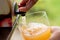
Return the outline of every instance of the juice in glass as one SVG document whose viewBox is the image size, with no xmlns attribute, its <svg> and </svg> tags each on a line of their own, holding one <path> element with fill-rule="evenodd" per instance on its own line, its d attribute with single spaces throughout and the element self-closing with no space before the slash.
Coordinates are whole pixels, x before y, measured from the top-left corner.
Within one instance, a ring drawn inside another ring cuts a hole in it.
<svg viewBox="0 0 60 40">
<path fill-rule="evenodd" d="M 25 28 L 26 27 L 22 26 L 22 37 L 23 35 L 24 40 L 48 40 L 51 34 L 51 32 L 50 28 L 43 24 L 39 23 L 30 23 L 26 26 L 29 26 Z"/>
</svg>

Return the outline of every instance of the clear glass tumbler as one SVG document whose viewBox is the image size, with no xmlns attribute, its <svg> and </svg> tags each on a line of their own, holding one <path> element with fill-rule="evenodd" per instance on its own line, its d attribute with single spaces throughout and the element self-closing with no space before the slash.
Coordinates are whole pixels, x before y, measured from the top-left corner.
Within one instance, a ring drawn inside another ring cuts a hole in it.
<svg viewBox="0 0 60 40">
<path fill-rule="evenodd" d="M 49 24 L 50 26 L 49 21 L 47 15 L 45 11 L 37 11 L 39 12 L 34 12 L 26 15 L 26 24 L 24 25 L 20 25 L 20 28 L 19 28 L 21 35 L 22 33 L 23 40 L 48 40 L 51 34 L 51 30 L 49 26 L 48 28 Z M 20 20 L 20 22 L 21 22 L 21 21 Z"/>
</svg>

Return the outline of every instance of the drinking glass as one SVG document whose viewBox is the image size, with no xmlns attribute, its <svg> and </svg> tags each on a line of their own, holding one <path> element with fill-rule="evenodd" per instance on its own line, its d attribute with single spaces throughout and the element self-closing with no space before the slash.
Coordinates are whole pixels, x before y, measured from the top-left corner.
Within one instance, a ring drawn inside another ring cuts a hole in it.
<svg viewBox="0 0 60 40">
<path fill-rule="evenodd" d="M 20 33 L 22 34 L 23 40 L 48 40 L 51 34 L 51 30 L 50 27 L 48 27 L 50 24 L 46 13 L 46 11 L 38 11 L 39 12 L 27 13 L 25 17 L 26 17 L 26 20 L 24 19 L 23 20 L 25 20 L 25 22 L 23 22 L 24 24 L 20 25 L 19 31 L 20 30 Z M 21 21 L 20 21 L 21 22 Z M 25 24 L 25 25 L 24 25 Z"/>
</svg>

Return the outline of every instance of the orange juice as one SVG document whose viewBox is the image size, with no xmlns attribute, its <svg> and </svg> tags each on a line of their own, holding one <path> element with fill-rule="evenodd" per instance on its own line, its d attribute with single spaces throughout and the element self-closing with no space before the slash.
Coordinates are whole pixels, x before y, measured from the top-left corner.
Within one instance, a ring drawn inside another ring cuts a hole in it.
<svg viewBox="0 0 60 40">
<path fill-rule="evenodd" d="M 23 38 L 26 40 L 48 40 L 49 36 L 50 38 L 51 33 L 50 28 L 43 24 L 34 23 L 30 23 L 28 26 L 30 27 L 25 28 L 22 32 Z"/>
</svg>

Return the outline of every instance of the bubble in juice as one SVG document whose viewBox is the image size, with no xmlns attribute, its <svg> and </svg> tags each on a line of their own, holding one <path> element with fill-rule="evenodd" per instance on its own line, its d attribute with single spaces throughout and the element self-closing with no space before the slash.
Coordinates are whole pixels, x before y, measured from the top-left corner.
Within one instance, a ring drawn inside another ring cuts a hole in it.
<svg viewBox="0 0 60 40">
<path fill-rule="evenodd" d="M 39 23 L 30 23 L 26 26 L 29 26 L 23 30 L 22 33 L 24 39 L 27 40 L 48 40 L 49 36 L 50 38 L 51 33 L 50 28 L 43 24 Z"/>
</svg>

